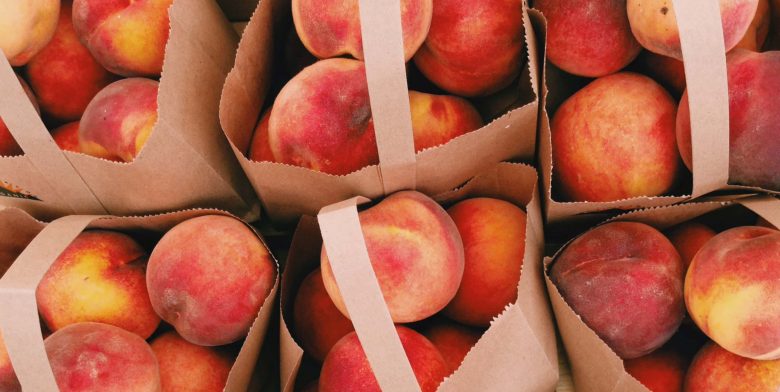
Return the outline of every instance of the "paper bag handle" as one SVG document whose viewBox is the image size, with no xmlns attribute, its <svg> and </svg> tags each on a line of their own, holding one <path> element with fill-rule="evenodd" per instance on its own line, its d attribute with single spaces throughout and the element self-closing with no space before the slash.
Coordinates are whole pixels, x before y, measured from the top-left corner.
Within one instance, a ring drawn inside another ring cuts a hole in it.
<svg viewBox="0 0 780 392">
<path fill-rule="evenodd" d="M 58 388 L 45 350 L 40 325 L 36 297 L 37 286 L 51 265 L 75 238 L 94 220 L 100 216 L 67 216 L 51 222 L 36 236 L 15 261 L 0 281 L 0 327 L 3 332 L 5 344 L 13 367 L 24 391 L 58 392 Z"/>
<path fill-rule="evenodd" d="M 674 11 L 676 16 L 683 56 L 690 114 L 692 154 L 693 194 L 694 198 L 725 187 L 728 183 L 729 167 L 729 100 L 725 48 L 719 2 L 710 0 L 673 0 Z"/>
<path fill-rule="evenodd" d="M 738 203 L 751 210 L 777 228 L 780 228 L 780 200 L 774 197 L 767 195 L 761 195 L 738 200 Z"/>
<path fill-rule="evenodd" d="M 368 200 L 364 198 L 357 197 L 324 207 L 318 215 L 318 219 L 326 252 L 330 261 L 333 274 L 360 342 L 382 391 L 391 392 L 420 392 L 420 388 L 395 328 L 370 261 L 357 211 L 357 205 Z"/>
<path fill-rule="evenodd" d="M 369 95 L 379 157 L 379 171 L 385 194 L 390 194 L 400 190 L 416 188 L 416 161 L 404 56 L 400 0 L 360 0 L 359 5 L 364 58 Z"/>
</svg>

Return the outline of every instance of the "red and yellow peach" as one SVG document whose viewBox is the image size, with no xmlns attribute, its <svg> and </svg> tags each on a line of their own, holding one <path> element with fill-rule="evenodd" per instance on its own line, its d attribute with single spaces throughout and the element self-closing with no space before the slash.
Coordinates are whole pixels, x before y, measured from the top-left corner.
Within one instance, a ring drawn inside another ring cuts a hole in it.
<svg viewBox="0 0 780 392">
<path fill-rule="evenodd" d="M 685 392 L 775 392 L 780 390 L 780 360 L 770 360 L 764 361 L 754 360 L 738 356 L 720 347 L 716 344 L 712 343 L 701 349 L 691 364 L 685 379 Z"/>
<path fill-rule="evenodd" d="M 23 66 L 48 43 L 54 33 L 57 26 L 57 17 L 60 7 L 60 0 L 28 0 L 26 1 L 11 1 L 3 2 L 0 12 L 0 51 L 4 53 L 12 66 Z"/>
<path fill-rule="evenodd" d="M 170 331 L 159 336 L 152 341 L 150 346 L 158 361 L 162 388 L 162 392 L 186 391 L 199 392 L 220 391 L 224 389 L 233 363 L 233 358 L 223 349 L 199 346 L 191 343 L 180 337 L 176 332 Z"/>
</svg>

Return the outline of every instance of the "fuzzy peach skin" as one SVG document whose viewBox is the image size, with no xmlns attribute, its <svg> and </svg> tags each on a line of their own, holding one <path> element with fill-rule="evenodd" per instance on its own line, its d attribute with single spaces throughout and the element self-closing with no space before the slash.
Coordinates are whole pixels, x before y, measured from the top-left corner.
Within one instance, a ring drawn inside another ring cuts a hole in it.
<svg viewBox="0 0 780 392">
<path fill-rule="evenodd" d="M 122 233 L 100 230 L 84 231 L 77 236 L 55 261 L 43 277 L 36 291 L 36 297 L 39 311 L 44 321 L 51 331 L 56 331 L 68 325 L 81 322 L 99 322 L 114 325 L 136 334 L 145 340 L 152 334 L 160 323 L 160 319 L 152 308 L 145 284 L 145 263 L 147 256 L 143 248 L 130 237 Z"/>
<path fill-rule="evenodd" d="M 680 351 L 672 347 L 665 346 L 647 355 L 637 358 L 624 361 L 625 370 L 633 377 L 639 381 L 652 392 L 682 392 L 684 380 L 689 361 Z"/>
<path fill-rule="evenodd" d="M 182 338 L 199 345 L 214 346 L 232 343 L 246 336 L 260 309 L 273 287 L 276 276 L 276 265 L 266 247 L 254 231 L 235 218 L 217 215 L 208 215 L 187 220 L 177 225 L 166 233 L 152 251 L 147 268 L 147 285 L 153 307 L 164 320 L 174 326 Z"/>
<path fill-rule="evenodd" d="M 630 72 L 622 72 L 595 80 L 566 100 L 553 116 L 551 125 L 553 166 L 553 178 L 567 201 L 612 201 L 635 197 L 663 195 L 672 188 L 680 166 L 675 137 L 675 124 L 676 104 L 668 92 L 650 78 Z"/>
<path fill-rule="evenodd" d="M 465 265 L 463 279 L 456 295 L 443 311 L 446 316 L 462 323 L 475 326 L 487 327 L 508 305 L 517 299 L 520 278 L 525 248 L 526 213 L 518 207 L 506 201 L 490 198 L 475 198 L 462 201 L 449 208 L 448 212 L 454 221 L 461 236 L 465 252 Z"/>
<path fill-rule="evenodd" d="M 255 130 L 249 147 L 248 156 L 250 160 L 261 162 L 265 161 L 274 162 L 275 158 L 271 149 L 269 141 L 269 136 L 268 127 L 271 110 L 267 109 L 263 114 Z"/>
<path fill-rule="evenodd" d="M 156 358 L 149 345 L 142 339 L 136 335 L 119 328 L 106 324 L 87 322 L 71 325 L 55 332 L 43 341 L 58 386 L 61 392 L 113 391 L 161 392 L 160 372 Z"/>
<path fill-rule="evenodd" d="M 760 187 L 771 190 L 780 191 L 780 114 L 780 102 L 777 98 L 777 93 L 780 89 L 780 52 L 776 51 L 757 53 L 744 50 L 735 50 L 727 55 L 727 71 L 729 94 L 730 145 L 729 168 L 729 183 Z M 687 90 L 681 100 L 677 117 L 677 125 L 676 132 L 679 150 L 687 167 L 692 169 L 690 114 Z"/>
<path fill-rule="evenodd" d="M 79 129 L 79 120 L 74 122 L 68 123 L 57 128 L 51 132 L 52 137 L 60 149 L 73 152 L 80 152 L 78 133 Z"/>
<path fill-rule="evenodd" d="M 706 243 L 695 256 L 689 268 L 685 282 L 685 299 L 690 316 L 699 328 L 719 345 L 740 356 L 762 360 L 780 358 L 780 329 L 776 328 L 780 320 L 780 289 L 777 284 L 780 274 L 780 231 L 754 226 L 743 226 L 722 232 Z"/>
<path fill-rule="evenodd" d="M 0 117 L 0 156 L 14 156 L 23 154 L 22 150 L 10 132 L 8 128 Z M 36 110 L 40 112 L 38 103 L 36 98 L 28 84 L 22 78 L 17 75 L 17 78 L 22 86 L 23 89 L 34 106 Z"/>
<path fill-rule="evenodd" d="M 415 64 L 423 74 L 427 78 L 441 88 L 453 94 L 469 97 L 488 95 L 508 86 L 520 73 L 524 41 L 524 32 L 521 0 L 435 0 L 433 6 L 433 13 L 430 30 L 426 39 L 414 58 Z"/>
<path fill-rule="evenodd" d="M 685 379 L 685 392 L 775 392 L 780 390 L 780 360 L 770 360 L 764 361 L 754 360 L 738 356 L 720 347 L 716 344 L 711 343 L 700 350 L 690 367 Z"/>
<path fill-rule="evenodd" d="M 338 392 L 349 391 L 372 392 L 381 392 L 373 372 L 356 333 L 352 332 L 340 340 L 333 348 L 326 358 L 321 371 L 319 385 L 319 392 Z M 422 392 L 435 392 L 440 383 L 450 371 L 441 354 L 431 342 L 417 332 L 402 326 L 395 326 L 398 334 Z"/>
<path fill-rule="evenodd" d="M 684 317 L 683 290 L 683 266 L 679 255 L 669 240 L 657 230 L 645 224 L 630 222 L 612 222 L 592 229 L 571 242 L 556 259 L 550 271 L 550 277 L 566 301 L 590 328 L 595 332 L 623 359 L 631 359 L 645 355 L 662 346 L 676 331 Z"/>
<path fill-rule="evenodd" d="M 199 392 L 222 391 L 225 387 L 234 360 L 225 349 L 198 346 L 185 340 L 174 331 L 170 331 L 163 334 L 154 339 L 150 345 L 158 361 L 163 392 L 176 392 L 180 391 Z"/>
<path fill-rule="evenodd" d="M 439 350 L 448 366 L 450 374 L 459 368 L 467 354 L 480 339 L 484 330 L 474 328 L 443 320 L 439 320 L 423 331 L 423 335 L 430 340 L 433 345 Z"/>
<path fill-rule="evenodd" d="M 71 1 L 63 1 L 57 29 L 52 39 L 27 65 L 26 74 L 44 112 L 59 121 L 74 121 L 80 118 L 88 104 L 99 91 L 117 78 L 111 74 L 96 61 L 85 47 L 80 43 L 72 24 Z"/>
<path fill-rule="evenodd" d="M 60 7 L 60 0 L 27 0 L 23 1 L 0 1 L 0 51 L 4 53 L 12 66 L 20 66 L 24 65 L 49 42 L 57 26 L 57 17 Z"/>
<path fill-rule="evenodd" d="M 320 269 L 318 268 L 307 276 L 302 282 L 295 299 L 293 311 L 293 322 L 296 334 L 305 352 L 315 359 L 321 362 L 336 342 L 355 329 L 352 324 L 336 307 L 325 289 Z"/>
<path fill-rule="evenodd" d="M 642 51 L 637 60 L 638 66 L 642 73 L 649 76 L 662 85 L 676 97 L 680 97 L 685 90 L 687 84 L 685 75 L 683 62 L 674 58 L 661 55 L 648 51 Z"/>
<path fill-rule="evenodd" d="M 139 78 L 129 78 L 120 80 L 109 85 L 98 93 L 88 105 L 81 120 L 79 132 L 80 148 L 86 154 L 105 159 L 129 162 L 134 160 L 146 143 L 157 121 L 157 96 L 159 83 L 151 79 Z"/>
<path fill-rule="evenodd" d="M 672 0 L 627 0 L 627 7 L 628 16 L 632 32 L 642 46 L 655 53 L 683 60 L 677 23 Z M 719 2 L 726 51 L 731 50 L 742 39 L 749 27 L 756 13 L 759 0 L 718 0 Z"/>
<path fill-rule="evenodd" d="M 771 13 L 769 0 L 758 0 L 758 6 L 754 17 L 748 29 L 735 48 L 750 50 L 756 52 L 761 51 L 767 39 L 770 29 Z"/>
<path fill-rule="evenodd" d="M 0 332 L 0 391 L 7 392 L 21 392 L 21 386 L 17 378 L 13 368 L 3 340 L 2 332 Z"/>
<path fill-rule="evenodd" d="M 543 13 L 547 21 L 547 54 L 549 61 L 564 71 L 577 75 L 589 77 L 600 77 L 619 71 L 627 65 L 639 54 L 641 47 L 632 34 L 627 17 L 625 0 L 589 0 L 573 2 L 562 0 L 537 0 L 533 6 Z"/>
<path fill-rule="evenodd" d="M 404 323 L 422 320 L 440 311 L 453 299 L 460 285 L 464 271 L 464 252 L 463 243 L 454 222 L 442 207 L 424 194 L 413 191 L 401 191 L 389 196 L 378 204 L 359 213 L 359 217 L 369 256 L 391 316 L 395 323 Z M 336 306 L 345 316 L 349 317 L 344 302 L 334 278 L 329 259 L 323 246 L 321 256 L 322 278 L 327 291 Z"/>
<path fill-rule="evenodd" d="M 701 248 L 705 244 L 717 234 L 714 230 L 703 224 L 694 222 L 687 222 L 676 227 L 668 233 L 668 237 L 677 250 L 681 257 L 686 271 L 691 262 L 696 254 Z"/>
<path fill-rule="evenodd" d="M 364 59 L 359 9 L 359 0 L 292 0 L 292 12 L 295 28 L 305 47 L 315 56 L 319 58 L 327 58 L 348 55 L 360 60 Z M 432 0 L 400 0 L 404 53 L 404 59 L 409 61 L 422 44 L 428 34 L 431 23 L 432 11 Z"/>
<path fill-rule="evenodd" d="M 430 94 L 414 91 L 409 91 L 410 104 L 415 148 L 417 152 L 444 144 L 450 140 L 467 133 L 481 128 L 484 124 L 480 114 L 472 104 L 463 98 L 450 95 L 440 95 Z"/>
<path fill-rule="evenodd" d="M 73 0 L 73 24 L 81 42 L 86 46 L 98 62 L 111 72 L 124 76 L 145 76 L 156 77 L 161 75 L 165 49 L 170 28 L 168 14 L 168 9 L 174 0 Z"/>
</svg>

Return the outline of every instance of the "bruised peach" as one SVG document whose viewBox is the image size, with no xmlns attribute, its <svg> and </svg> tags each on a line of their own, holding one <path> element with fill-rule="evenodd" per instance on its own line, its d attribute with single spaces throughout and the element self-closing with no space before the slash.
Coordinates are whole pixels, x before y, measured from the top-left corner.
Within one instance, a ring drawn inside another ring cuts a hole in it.
<svg viewBox="0 0 780 392">
<path fill-rule="evenodd" d="M 0 156 L 11 156 L 22 155 L 23 151 L 16 141 L 8 128 L 0 117 Z M 26 94 L 34 106 L 36 110 L 39 110 L 39 106 L 37 100 L 28 84 L 23 79 L 17 75 L 17 78 Z"/>
<path fill-rule="evenodd" d="M 358 4 L 360 0 L 292 0 L 292 10 L 293 20 L 300 39 L 308 50 L 318 58 L 327 58 L 348 55 L 360 60 L 364 58 L 360 19 Z M 432 0 L 400 0 L 401 8 L 401 19 L 405 60 L 410 60 L 426 38 L 431 24 L 432 8 Z"/>
<path fill-rule="evenodd" d="M 13 368 L 3 340 L 2 332 L 0 332 L 0 391 L 7 392 L 21 392 L 21 387 Z"/>
<path fill-rule="evenodd" d="M 161 390 L 159 367 L 154 354 L 148 344 L 141 338 L 120 328 L 105 324 L 86 322 L 71 325 L 55 332 L 43 342 L 60 392 L 109 391 L 157 392 Z"/>
<path fill-rule="evenodd" d="M 80 152 L 78 135 L 79 125 L 79 121 L 75 121 L 61 126 L 51 132 L 53 139 L 60 149 L 73 152 Z"/>
<path fill-rule="evenodd" d="M 666 193 L 672 188 L 680 166 L 675 137 L 675 121 L 676 105 L 671 96 L 659 85 L 650 78 L 635 73 L 623 72 L 597 79 L 569 98 L 562 104 L 553 117 L 551 127 L 554 180 L 566 199 L 572 201 L 612 201 L 641 196 L 656 196 Z"/>
<path fill-rule="evenodd" d="M 626 2 L 622 0 L 589 0 L 573 2 L 562 0 L 537 0 L 533 6 L 543 13 L 547 21 L 547 54 L 549 61 L 564 71 L 577 75 L 589 77 L 599 77 L 614 73 L 625 67 L 639 54 L 641 47 L 631 32 L 626 12 Z"/>
<path fill-rule="evenodd" d="M 57 17 L 60 7 L 60 0 L 28 0 L 24 1 L 4 1 L 0 6 L 0 52 L 4 53 L 12 66 L 21 66 L 25 64 L 48 43 L 55 31 L 57 24 Z"/>
<path fill-rule="evenodd" d="M 685 379 L 685 392 L 775 392 L 780 390 L 780 360 L 773 360 L 759 361 L 738 356 L 720 347 L 716 344 L 710 343 L 698 353 L 690 367 Z"/>
<path fill-rule="evenodd" d="M 636 38 L 643 47 L 655 53 L 683 60 L 677 21 L 672 0 L 627 0 L 627 10 L 631 28 Z M 759 0 L 718 0 L 720 11 L 726 51 L 732 50 L 745 35 L 756 13 Z"/>
<path fill-rule="evenodd" d="M 665 346 L 647 355 L 633 359 L 629 359 L 624 361 L 625 370 L 633 377 L 639 381 L 652 392 L 682 392 L 684 379 L 689 362 L 681 352 L 671 347 Z"/>
<path fill-rule="evenodd" d="M 440 352 L 448 366 L 451 373 L 459 368 L 468 353 L 479 340 L 483 331 L 454 323 L 441 320 L 426 329 L 423 333 Z"/>
<path fill-rule="evenodd" d="M 96 230 L 81 232 L 58 257 L 43 277 L 36 291 L 37 304 L 42 317 L 49 329 L 56 332 L 68 325 L 81 322 L 98 322 L 110 324 L 134 333 L 145 339 L 153 333 L 161 320 L 152 308 L 145 284 L 145 270 L 144 266 L 147 256 L 143 248 L 129 236 L 116 232 Z"/>
<path fill-rule="evenodd" d="M 750 50 L 756 52 L 760 51 L 764 45 L 768 36 L 770 28 L 771 13 L 769 0 L 758 0 L 757 10 L 753 19 L 748 29 L 735 48 Z"/>
<path fill-rule="evenodd" d="M 481 128 L 483 124 L 482 118 L 474 106 L 466 100 L 455 96 L 430 94 L 414 91 L 409 91 L 410 104 L 415 148 L 417 152 L 444 144 L 450 140 L 474 130 Z"/>
<path fill-rule="evenodd" d="M 462 281 L 457 293 L 444 310 L 445 315 L 464 324 L 486 327 L 511 303 L 517 299 L 518 290 L 525 247 L 526 213 L 518 207 L 506 201 L 490 198 L 475 198 L 462 201 L 448 209 L 462 239 L 465 252 L 465 267 Z"/>
<path fill-rule="evenodd" d="M 433 13 L 430 30 L 426 39 L 414 58 L 415 64 L 427 78 L 441 88 L 453 94 L 470 97 L 489 95 L 507 86 L 520 74 L 524 39 L 523 6 L 521 0 L 435 0 L 433 6 Z"/>
<path fill-rule="evenodd" d="M 81 42 L 86 46 L 98 62 L 111 72 L 124 76 L 157 76 L 161 74 L 165 49 L 170 29 L 168 11 L 174 0 L 73 0 L 73 24 Z"/>
<path fill-rule="evenodd" d="M 158 82 L 150 79 L 138 78 L 129 78 L 112 83 L 98 93 L 87 107 L 81 120 L 79 131 L 80 148 L 84 153 L 101 158 L 128 162 L 133 161 L 145 144 L 151 133 L 157 121 L 157 104 Z"/>
<path fill-rule="evenodd" d="M 268 127 L 271 110 L 269 108 L 262 116 L 255 130 L 249 147 L 248 156 L 250 160 L 261 162 L 265 161 L 274 162 L 275 159 L 271 150 L 269 140 L 268 131 Z"/>
<path fill-rule="evenodd" d="M 639 56 L 637 60 L 638 66 L 642 73 L 648 75 L 678 97 L 685 91 L 687 85 L 683 62 L 674 58 L 661 55 L 648 51 L 643 51 Z"/>
<path fill-rule="evenodd" d="M 648 354 L 666 343 L 680 325 L 684 314 L 683 293 L 683 266 L 679 255 L 669 240 L 654 228 L 641 223 L 627 222 L 612 222 L 592 229 L 570 243 L 556 259 L 550 271 L 550 277 L 568 304 L 596 334 L 623 359 L 632 359 Z"/>
<path fill-rule="evenodd" d="M 780 358 L 780 312 L 775 311 L 780 303 L 780 289 L 776 286 L 780 275 L 780 231 L 754 226 L 743 226 L 722 232 L 706 243 L 695 256 L 689 268 L 685 282 L 685 298 L 690 316 L 701 330 L 722 347 L 740 356 L 762 360 Z"/>
<path fill-rule="evenodd" d="M 381 391 L 356 333 L 352 332 L 344 337 L 335 345 L 326 358 L 321 371 L 319 385 L 319 392 L 339 392 L 346 391 L 377 392 Z M 422 392 L 433 392 L 448 373 L 448 367 L 441 355 L 434 345 L 423 336 L 406 327 L 396 326 L 396 331 L 413 370 Z"/>
<path fill-rule="evenodd" d="M 418 192 L 402 191 L 389 196 L 378 204 L 358 214 L 370 260 L 392 318 L 395 323 L 413 322 L 427 318 L 444 308 L 454 298 L 463 277 L 464 265 L 463 243 L 454 223 L 443 208 L 430 198 Z M 335 280 L 324 246 L 321 254 L 322 276 L 326 290 L 339 310 L 349 318 L 345 304 Z"/>
<path fill-rule="evenodd" d="M 80 43 L 72 24 L 71 1 L 63 1 L 57 29 L 51 41 L 27 64 L 26 73 L 29 81 L 36 94 L 39 103 L 44 112 L 56 120 L 65 121 L 74 121 L 80 118 L 88 104 L 99 91 L 116 79 L 93 58 L 88 49 Z"/>
<path fill-rule="evenodd" d="M 175 332 L 171 331 L 163 334 L 154 339 L 150 344 L 159 364 L 162 392 L 188 391 L 197 392 L 222 391 L 225 387 L 234 359 L 223 349 L 199 346 L 185 340 Z"/>
<path fill-rule="evenodd" d="M 174 326 L 179 334 L 188 341 L 199 345 L 214 346 L 232 343 L 246 336 L 260 309 L 273 287 L 276 275 L 276 267 L 269 252 L 256 233 L 238 219 L 219 215 L 208 215 L 187 220 L 175 226 L 164 235 L 152 251 L 147 268 L 147 286 L 153 307 L 164 320 Z"/>
<path fill-rule="evenodd" d="M 694 257 L 701 247 L 717 234 L 714 230 L 702 224 L 694 222 L 690 222 L 679 225 L 669 233 L 669 238 L 679 253 L 683 262 L 686 271 Z"/>
</svg>

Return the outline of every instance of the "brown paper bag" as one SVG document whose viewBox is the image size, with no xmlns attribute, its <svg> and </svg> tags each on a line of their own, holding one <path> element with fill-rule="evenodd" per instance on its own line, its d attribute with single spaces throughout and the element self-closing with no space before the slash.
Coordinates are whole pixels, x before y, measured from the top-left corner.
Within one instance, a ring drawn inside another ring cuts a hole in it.
<svg viewBox="0 0 780 392">
<path fill-rule="evenodd" d="M 625 371 L 622 361 L 593 330 L 589 328 L 566 302 L 545 272 L 545 280 L 554 311 L 557 324 L 568 356 L 575 385 L 577 391 L 603 391 L 650 392 L 645 387 Z M 661 230 L 713 212 L 719 213 L 718 221 L 733 224 L 735 215 L 746 224 L 752 224 L 755 219 L 745 220 L 750 210 L 775 225 L 780 225 L 780 201 L 770 196 L 754 196 L 739 199 L 735 202 L 707 201 L 633 211 L 616 217 L 607 221 L 625 221 L 642 222 Z M 550 266 L 555 258 L 545 258 L 545 271 L 549 271 Z"/>
<path fill-rule="evenodd" d="M 507 390 L 548 391 L 554 388 L 558 375 L 558 364 L 554 329 L 541 275 L 541 260 L 544 239 L 537 190 L 537 177 L 534 168 L 520 164 L 501 163 L 473 179 L 461 188 L 436 196 L 437 201 L 448 205 L 465 198 L 481 196 L 500 198 L 525 208 L 528 217 L 525 254 L 517 302 L 510 305 L 494 321 L 465 359 L 460 368 L 440 385 L 439 391 L 502 391 Z M 333 264 L 338 263 L 342 268 L 334 267 L 340 289 L 343 294 L 356 329 L 379 383 L 384 391 L 419 390 L 394 328 L 369 262 L 357 215 L 355 198 L 323 209 L 319 216 L 319 223 L 312 217 L 303 217 L 295 234 L 282 282 L 281 305 L 282 311 L 280 341 L 282 391 L 293 391 L 303 358 L 303 350 L 295 341 L 290 325 L 294 297 L 300 283 L 309 272 L 318 266 L 322 244 L 320 229 L 327 241 L 326 245 Z M 337 259 L 337 254 L 364 255 L 346 259 Z"/>
<path fill-rule="evenodd" d="M 26 247 L 0 281 L 0 323 L 9 355 L 18 378 L 24 390 L 35 391 L 54 391 L 58 390 L 44 347 L 35 294 L 38 284 L 46 272 L 62 251 L 85 229 L 100 229 L 139 233 L 158 237 L 178 223 L 195 217 L 214 214 L 234 216 L 219 210 L 196 209 L 158 215 L 127 217 L 73 215 L 61 218 L 50 223 Z M 245 391 L 249 386 L 271 318 L 275 310 L 275 300 L 279 279 L 278 274 L 273 289 L 264 302 L 242 346 L 228 377 L 226 391 Z"/>
<path fill-rule="evenodd" d="M 279 81 L 274 75 L 274 61 L 292 23 L 289 0 L 265 0 L 260 2 L 242 37 L 236 57 L 236 64 L 226 79 L 220 106 L 220 119 L 236 156 L 272 218 L 278 221 L 290 221 L 304 214 L 313 215 L 322 207 L 357 195 L 374 198 L 402 189 L 417 189 L 427 194 L 436 194 L 453 188 L 496 163 L 513 158 L 532 160 L 535 152 L 538 105 L 538 64 L 535 35 L 524 7 L 524 15 L 528 61 L 523 74 L 511 87 L 484 103 L 483 114 L 489 117 L 501 116 L 482 128 L 457 138 L 443 145 L 415 154 L 411 128 L 411 119 L 402 52 L 399 1 L 360 1 L 360 10 L 363 23 L 362 33 L 369 92 L 380 163 L 343 176 L 338 176 L 278 163 L 250 161 L 244 154 L 264 106 L 269 106 L 274 83 Z"/>
<path fill-rule="evenodd" d="M 166 211 L 198 206 L 218 207 L 252 219 L 257 216 L 259 204 L 254 193 L 230 151 L 219 124 L 217 109 L 222 84 L 233 63 L 237 36 L 214 0 L 176 1 L 170 8 L 170 36 L 167 44 L 158 98 L 158 120 L 147 143 L 136 159 L 130 163 L 117 163 L 77 153 L 61 151 L 55 144 L 44 125 L 24 94 L 5 57 L 0 60 L 0 115 L 25 153 L 21 156 L 0 158 L 0 179 L 9 190 L 0 192 L 4 204 L 23 208 L 40 217 L 51 218 L 67 214 L 108 213 L 119 215 Z"/>
<path fill-rule="evenodd" d="M 718 3 L 707 0 L 673 0 L 680 33 L 691 115 L 693 159 L 693 171 L 692 184 L 689 176 L 683 179 L 684 184 L 670 196 L 640 197 L 609 202 L 567 202 L 559 199 L 554 185 L 550 123 L 550 117 L 565 98 L 584 86 L 587 80 L 566 74 L 549 64 L 545 64 L 542 91 L 542 113 L 540 117 L 540 147 L 539 162 L 542 172 L 546 221 L 550 224 L 566 223 L 576 215 L 598 212 L 606 212 L 669 205 L 700 197 L 717 190 L 728 190 L 732 193 L 752 193 L 765 190 L 753 187 L 729 185 L 729 104 L 724 42 Z M 602 219 L 604 215 L 596 215 L 586 218 L 591 225 Z M 541 38 L 545 38 L 546 28 L 542 26 L 537 30 Z"/>
</svg>

